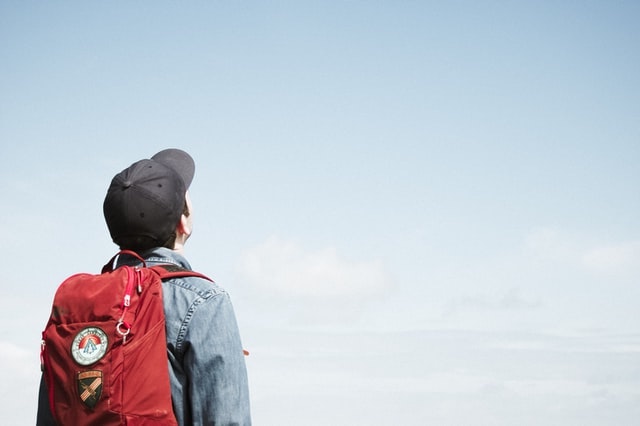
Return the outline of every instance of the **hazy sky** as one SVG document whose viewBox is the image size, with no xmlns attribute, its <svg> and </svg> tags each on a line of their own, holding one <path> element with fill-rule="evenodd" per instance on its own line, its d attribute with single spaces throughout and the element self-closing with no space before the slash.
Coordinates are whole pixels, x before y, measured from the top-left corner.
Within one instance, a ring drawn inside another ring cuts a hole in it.
<svg viewBox="0 0 640 426">
<path fill-rule="evenodd" d="M 0 230 L 5 273 L 0 298 L 0 409 L 2 424 L 33 425 L 39 368 L 39 344 L 55 288 L 65 277 L 79 271 L 94 272 L 115 252 L 102 218 L 102 201 L 111 177 L 135 161 L 168 147 L 184 148 L 194 156 L 198 167 L 191 190 L 196 228 L 186 253 L 194 268 L 213 277 L 231 293 L 247 350 L 255 425 L 634 425 L 640 417 L 640 88 L 640 3 L 632 1 L 433 1 L 224 1 L 48 2 L 0 0 L 0 140 L 2 147 Z"/>
</svg>

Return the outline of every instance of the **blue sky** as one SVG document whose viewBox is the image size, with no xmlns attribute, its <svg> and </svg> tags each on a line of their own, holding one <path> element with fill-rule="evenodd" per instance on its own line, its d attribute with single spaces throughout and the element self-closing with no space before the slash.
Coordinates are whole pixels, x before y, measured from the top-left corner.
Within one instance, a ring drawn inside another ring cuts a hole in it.
<svg viewBox="0 0 640 426">
<path fill-rule="evenodd" d="M 326 1 L 59 2 L 1 1 L 0 6 L 0 136 L 3 155 L 0 186 L 5 284 L 0 289 L 1 346 L 2 410 L 15 425 L 33 424 L 40 336 L 57 283 L 76 271 L 96 271 L 113 253 L 101 212 L 102 200 L 111 176 L 131 163 L 169 146 L 189 150 L 198 164 L 192 191 L 196 229 L 186 251 L 194 267 L 214 277 L 231 293 L 248 350 L 255 424 L 405 424 L 570 425 L 633 424 L 640 415 L 640 319 L 637 309 L 640 273 L 640 168 L 640 4 L 625 1 L 535 2 Z"/>
</svg>

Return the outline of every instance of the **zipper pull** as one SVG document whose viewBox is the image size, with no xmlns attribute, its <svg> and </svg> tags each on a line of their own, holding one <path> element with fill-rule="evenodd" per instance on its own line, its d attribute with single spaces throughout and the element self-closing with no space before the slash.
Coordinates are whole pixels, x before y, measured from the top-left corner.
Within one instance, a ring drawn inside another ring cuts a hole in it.
<svg viewBox="0 0 640 426">
<path fill-rule="evenodd" d="M 122 338 L 122 344 L 125 345 L 126 343 L 127 337 L 131 330 L 131 326 L 127 323 L 121 318 L 116 325 L 116 331 Z"/>
<path fill-rule="evenodd" d="M 140 294 L 142 293 L 142 284 L 141 286 L 142 278 L 142 271 L 141 269 L 137 269 L 136 281 L 137 283 L 137 293 Z"/>
<path fill-rule="evenodd" d="M 41 349 L 40 358 L 41 368 L 41 372 L 44 372 L 45 370 L 45 360 L 44 362 L 46 345 L 44 338 L 41 342 Z"/>
</svg>

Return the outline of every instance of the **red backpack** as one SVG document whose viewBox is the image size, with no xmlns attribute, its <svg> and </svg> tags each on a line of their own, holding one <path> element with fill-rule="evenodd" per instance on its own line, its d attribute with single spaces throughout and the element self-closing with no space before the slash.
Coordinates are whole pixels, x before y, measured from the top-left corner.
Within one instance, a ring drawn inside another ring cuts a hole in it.
<svg viewBox="0 0 640 426">
<path fill-rule="evenodd" d="M 69 277 L 59 287 L 55 295 L 51 315 L 43 334 L 41 359 L 52 413 L 58 425 L 135 425 L 177 425 L 172 406 L 168 369 L 164 308 L 162 300 L 162 280 L 177 277 L 194 276 L 209 279 L 203 275 L 171 265 L 148 267 L 135 252 L 123 251 L 117 255 L 132 255 L 144 263 L 142 267 L 122 266 L 112 271 L 113 257 L 99 275 L 79 274 Z"/>
</svg>

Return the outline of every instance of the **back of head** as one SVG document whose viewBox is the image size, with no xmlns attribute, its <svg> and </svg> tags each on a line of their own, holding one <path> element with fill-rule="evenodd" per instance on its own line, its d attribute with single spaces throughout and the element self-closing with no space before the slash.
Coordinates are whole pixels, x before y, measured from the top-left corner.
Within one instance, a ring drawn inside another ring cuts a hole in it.
<svg viewBox="0 0 640 426">
<path fill-rule="evenodd" d="M 151 158 L 138 161 L 114 176 L 108 189 L 103 205 L 104 216 L 113 241 L 123 249 L 141 251 L 160 246 L 169 246 L 175 237 L 176 228 L 184 209 L 186 192 L 193 178 L 195 167 L 193 160 L 186 152 L 175 149 L 168 149 L 158 153 Z"/>
</svg>

